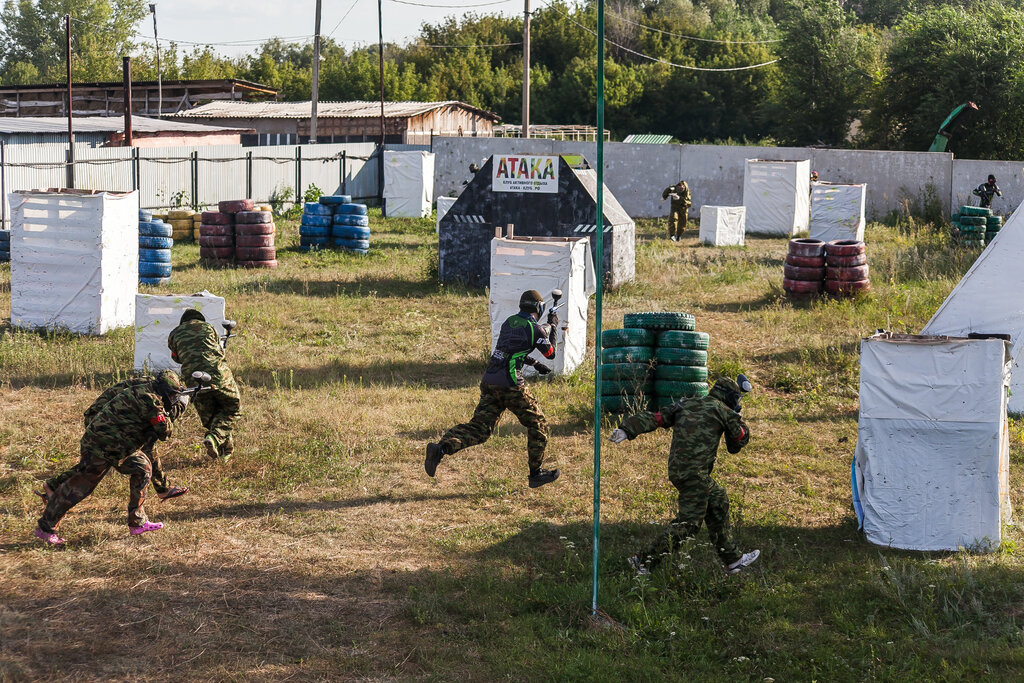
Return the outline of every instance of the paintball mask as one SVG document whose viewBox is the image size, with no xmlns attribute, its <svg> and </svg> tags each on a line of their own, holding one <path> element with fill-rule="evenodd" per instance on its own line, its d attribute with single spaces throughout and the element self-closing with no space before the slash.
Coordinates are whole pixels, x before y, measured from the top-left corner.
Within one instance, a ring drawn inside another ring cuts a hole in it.
<svg viewBox="0 0 1024 683">
<path fill-rule="evenodd" d="M 544 310 L 544 303 L 543 298 L 539 292 L 535 290 L 528 290 L 522 293 L 519 304 L 520 311 L 534 316 L 538 321 Z"/>
<path fill-rule="evenodd" d="M 205 317 L 201 311 L 197 309 L 188 309 L 182 313 L 179 324 L 185 323 L 191 320 L 196 320 L 205 321 Z"/>
<path fill-rule="evenodd" d="M 170 370 L 163 370 L 158 374 L 153 387 L 162 400 L 166 411 L 175 419 L 184 411 L 188 404 L 188 397 L 181 395 L 185 388 L 177 374 Z"/>
<path fill-rule="evenodd" d="M 741 399 L 743 394 L 752 390 L 752 385 L 744 374 L 740 374 L 735 381 L 727 378 L 721 378 L 717 380 L 709 393 L 710 396 L 721 401 L 728 407 L 738 413 L 741 413 Z"/>
</svg>

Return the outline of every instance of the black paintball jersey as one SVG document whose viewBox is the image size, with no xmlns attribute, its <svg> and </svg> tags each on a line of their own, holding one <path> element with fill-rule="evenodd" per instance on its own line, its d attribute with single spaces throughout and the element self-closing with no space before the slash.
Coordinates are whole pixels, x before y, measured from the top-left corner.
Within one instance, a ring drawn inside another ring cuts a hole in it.
<svg viewBox="0 0 1024 683">
<path fill-rule="evenodd" d="M 525 383 L 521 371 L 524 364 L 534 364 L 526 357 L 535 349 L 540 350 L 544 357 L 549 359 L 554 357 L 555 349 L 540 325 L 528 314 L 521 312 L 508 318 L 501 326 L 496 346 L 482 380 L 487 385 L 505 387 L 520 386 Z"/>
</svg>

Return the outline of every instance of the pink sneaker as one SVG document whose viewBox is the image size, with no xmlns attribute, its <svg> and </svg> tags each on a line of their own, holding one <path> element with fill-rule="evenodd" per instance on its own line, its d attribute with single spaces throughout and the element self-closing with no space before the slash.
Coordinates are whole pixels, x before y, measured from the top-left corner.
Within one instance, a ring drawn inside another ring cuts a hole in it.
<svg viewBox="0 0 1024 683">
<path fill-rule="evenodd" d="M 147 521 L 147 522 L 140 526 L 136 527 L 130 527 L 130 534 L 134 536 L 140 535 L 147 532 L 159 530 L 163 528 L 163 523 L 156 523 Z"/>
<path fill-rule="evenodd" d="M 41 528 L 37 527 L 33 533 L 34 536 L 47 543 L 53 545 L 59 545 L 64 543 L 65 539 L 61 538 L 55 533 L 49 533 L 42 530 Z"/>
</svg>

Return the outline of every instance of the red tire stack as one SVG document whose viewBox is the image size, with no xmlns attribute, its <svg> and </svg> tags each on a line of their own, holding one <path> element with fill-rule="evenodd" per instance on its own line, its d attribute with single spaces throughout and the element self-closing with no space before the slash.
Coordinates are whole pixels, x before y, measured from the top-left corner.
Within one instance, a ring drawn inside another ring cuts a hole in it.
<svg viewBox="0 0 1024 683">
<path fill-rule="evenodd" d="M 212 265 L 230 266 L 233 262 L 235 249 L 234 242 L 234 217 L 231 213 L 219 212 L 203 212 L 201 216 L 201 223 L 199 227 L 200 259 L 205 262 Z"/>
<path fill-rule="evenodd" d="M 237 264 L 242 267 L 265 268 L 277 268 L 275 240 L 275 227 L 273 221 L 273 214 L 269 211 L 262 211 L 244 210 L 235 214 L 235 256 Z"/>
<path fill-rule="evenodd" d="M 788 253 L 785 261 L 783 287 L 789 297 L 797 298 L 813 296 L 821 293 L 826 273 L 825 243 L 819 240 L 803 238 L 790 240 Z"/>
<path fill-rule="evenodd" d="M 836 240 L 825 244 L 826 265 L 825 291 L 836 296 L 853 296 L 870 291 L 871 287 L 864 242 L 849 240 Z"/>
</svg>

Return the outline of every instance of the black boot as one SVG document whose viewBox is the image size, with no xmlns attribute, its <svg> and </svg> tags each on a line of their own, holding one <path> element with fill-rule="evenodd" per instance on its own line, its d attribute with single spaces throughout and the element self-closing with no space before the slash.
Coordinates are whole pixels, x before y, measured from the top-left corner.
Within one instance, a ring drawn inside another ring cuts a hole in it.
<svg viewBox="0 0 1024 683">
<path fill-rule="evenodd" d="M 558 479 L 560 475 L 560 470 L 556 469 L 552 470 L 542 469 L 532 470 L 529 476 L 529 484 L 530 488 L 536 488 L 552 482 Z"/>
<path fill-rule="evenodd" d="M 428 443 L 426 447 L 426 455 L 424 463 L 425 470 L 429 477 L 434 477 L 438 466 L 444 456 L 443 447 L 437 443 Z"/>
</svg>

